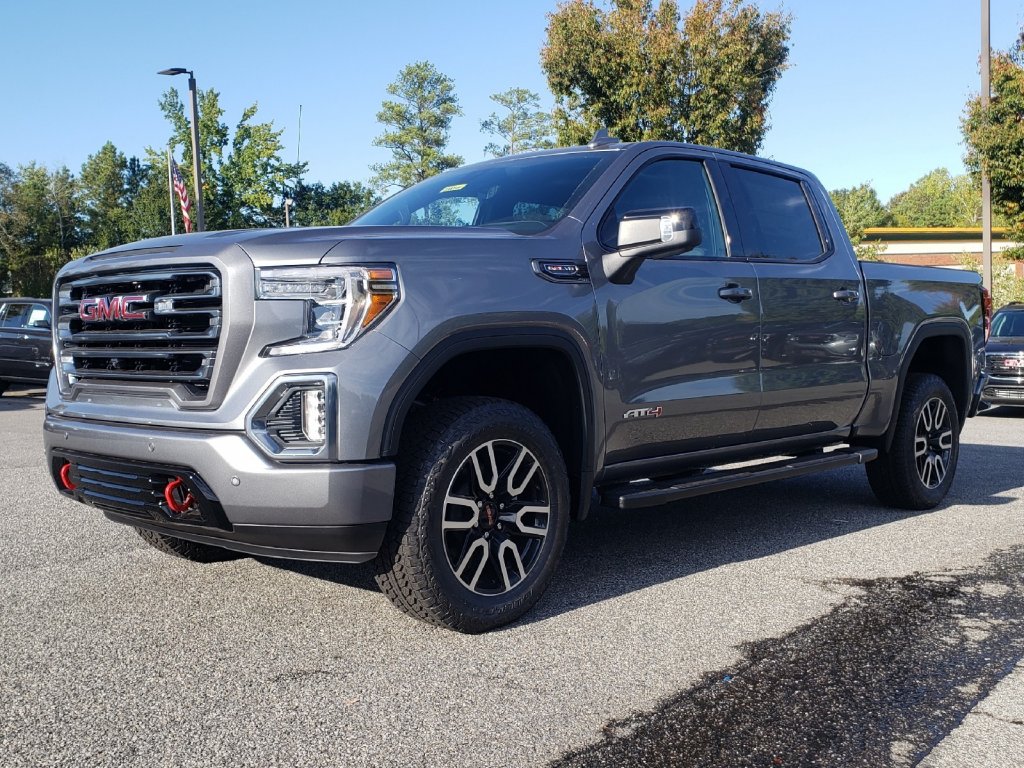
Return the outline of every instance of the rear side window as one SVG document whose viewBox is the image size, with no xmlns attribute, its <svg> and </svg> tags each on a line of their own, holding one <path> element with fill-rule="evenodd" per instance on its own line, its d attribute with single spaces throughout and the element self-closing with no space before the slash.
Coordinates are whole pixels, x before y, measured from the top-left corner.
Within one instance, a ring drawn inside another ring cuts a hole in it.
<svg viewBox="0 0 1024 768">
<path fill-rule="evenodd" d="M 753 258 L 802 261 L 814 260 L 821 256 L 826 250 L 803 185 L 795 179 L 732 166 L 729 181 L 747 255 Z"/>
<path fill-rule="evenodd" d="M 0 321 L 0 327 L 4 327 L 8 328 L 15 327 L 24 327 L 27 323 L 32 305 L 28 304 L 19 304 L 16 303 L 7 305 L 7 309 Z"/>
<path fill-rule="evenodd" d="M 697 160 L 667 159 L 656 161 L 640 169 L 621 191 L 600 225 L 599 239 L 606 248 L 615 249 L 618 243 L 619 222 L 630 212 L 664 209 L 694 208 L 702 234 L 702 244 L 685 255 L 691 257 L 723 257 L 727 255 L 717 205 L 703 163 Z"/>
</svg>

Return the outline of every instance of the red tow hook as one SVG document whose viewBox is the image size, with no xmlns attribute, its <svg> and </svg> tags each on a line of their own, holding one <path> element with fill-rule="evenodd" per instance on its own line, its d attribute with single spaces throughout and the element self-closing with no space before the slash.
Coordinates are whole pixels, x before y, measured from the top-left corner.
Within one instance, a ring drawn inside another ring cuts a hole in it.
<svg viewBox="0 0 1024 768">
<path fill-rule="evenodd" d="M 65 490 L 72 491 L 76 490 L 77 486 L 72 481 L 70 476 L 72 465 L 70 462 L 66 462 L 61 468 L 59 472 L 59 478 Z"/>
<path fill-rule="evenodd" d="M 179 477 L 170 480 L 164 490 L 164 498 L 170 511 L 176 514 L 182 514 L 188 511 L 193 507 L 195 500 L 193 495 L 187 489 L 184 485 L 184 481 Z"/>
</svg>

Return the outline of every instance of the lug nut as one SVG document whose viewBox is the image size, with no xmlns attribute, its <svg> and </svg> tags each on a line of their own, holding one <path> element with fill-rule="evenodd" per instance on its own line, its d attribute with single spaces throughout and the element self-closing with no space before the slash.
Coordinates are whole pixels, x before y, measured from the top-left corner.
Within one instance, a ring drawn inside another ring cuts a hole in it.
<svg viewBox="0 0 1024 768">
<path fill-rule="evenodd" d="M 485 532 L 483 535 L 483 537 L 486 541 L 487 540 L 490 538 L 490 534 L 489 532 Z"/>
<path fill-rule="evenodd" d="M 503 510 L 505 507 L 504 503 L 500 503 L 498 508 Z"/>
</svg>

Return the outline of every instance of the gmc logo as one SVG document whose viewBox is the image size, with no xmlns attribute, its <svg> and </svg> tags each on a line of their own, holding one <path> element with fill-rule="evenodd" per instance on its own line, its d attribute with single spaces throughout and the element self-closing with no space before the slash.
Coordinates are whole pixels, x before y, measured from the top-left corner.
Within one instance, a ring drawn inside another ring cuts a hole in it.
<svg viewBox="0 0 1024 768">
<path fill-rule="evenodd" d="M 144 320 L 148 317 L 148 312 L 135 310 L 133 305 L 148 302 L 150 298 L 148 295 L 136 294 L 130 295 L 103 297 L 95 297 L 82 299 L 79 305 L 79 317 L 83 322 L 127 321 Z"/>
</svg>

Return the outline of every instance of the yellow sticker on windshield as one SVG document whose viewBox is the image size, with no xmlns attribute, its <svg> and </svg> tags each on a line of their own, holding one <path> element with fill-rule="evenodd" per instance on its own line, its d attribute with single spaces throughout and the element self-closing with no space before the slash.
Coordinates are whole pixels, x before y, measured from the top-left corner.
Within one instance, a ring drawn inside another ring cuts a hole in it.
<svg viewBox="0 0 1024 768">
<path fill-rule="evenodd" d="M 439 192 L 444 193 L 456 191 L 464 189 L 468 185 L 465 183 L 462 184 L 450 185 L 444 188 Z"/>
</svg>

